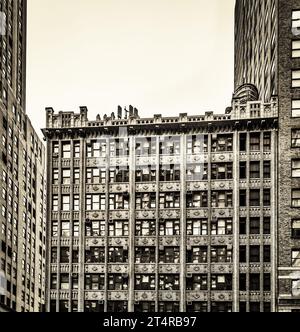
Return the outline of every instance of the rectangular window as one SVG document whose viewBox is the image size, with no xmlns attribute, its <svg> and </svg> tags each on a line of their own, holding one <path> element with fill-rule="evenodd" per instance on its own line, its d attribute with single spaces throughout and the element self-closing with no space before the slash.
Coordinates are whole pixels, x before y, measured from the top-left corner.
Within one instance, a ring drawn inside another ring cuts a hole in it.
<svg viewBox="0 0 300 332">
<path fill-rule="evenodd" d="M 136 236 L 155 236 L 156 234 L 156 220 L 136 220 L 135 231 Z"/>
<path fill-rule="evenodd" d="M 300 100 L 292 100 L 292 117 L 300 117 Z"/>
<path fill-rule="evenodd" d="M 232 275 L 228 274 L 229 275 L 226 274 L 222 275 L 212 275 L 211 278 L 211 289 L 214 290 L 222 290 L 224 291 L 229 290 L 227 291 L 232 290 Z"/>
<path fill-rule="evenodd" d="M 250 261 L 251 263 L 260 262 L 260 247 L 258 246 L 250 246 Z"/>
<path fill-rule="evenodd" d="M 168 264 L 172 263 L 175 264 L 179 264 L 180 262 L 180 254 L 179 247 L 164 247 L 164 249 L 159 251 L 159 263 L 164 264 Z"/>
<path fill-rule="evenodd" d="M 109 174 L 110 178 L 110 183 L 122 183 L 129 182 L 129 167 L 122 166 L 118 166 L 116 167 L 110 168 Z"/>
<path fill-rule="evenodd" d="M 263 135 L 263 146 L 264 152 L 268 152 L 271 151 L 271 133 L 269 132 L 264 132 Z"/>
<path fill-rule="evenodd" d="M 76 184 L 80 184 L 80 169 L 74 169 L 73 174 L 73 183 Z"/>
<path fill-rule="evenodd" d="M 297 220 L 293 220 L 292 223 L 292 238 L 296 239 L 300 239 L 300 221 L 298 218 Z"/>
<path fill-rule="evenodd" d="M 160 176 L 160 181 L 170 181 L 168 182 L 175 181 L 180 181 L 180 165 L 160 165 L 160 173 L 159 178 Z"/>
<path fill-rule="evenodd" d="M 250 199 L 249 197 L 250 205 L 251 207 L 255 207 L 260 206 L 260 190 L 250 190 Z"/>
<path fill-rule="evenodd" d="M 61 204 L 62 211 L 70 211 L 70 196 L 68 195 L 63 195 L 62 198 L 62 206 Z"/>
<path fill-rule="evenodd" d="M 64 237 L 70 237 L 70 223 L 69 221 L 65 221 L 61 223 L 61 236 Z"/>
<path fill-rule="evenodd" d="M 75 211 L 79 211 L 80 209 L 80 196 L 78 195 L 74 195 L 73 198 L 73 210 Z"/>
<path fill-rule="evenodd" d="M 59 170 L 57 169 L 53 169 L 52 182 L 55 186 L 56 185 L 59 183 Z"/>
<path fill-rule="evenodd" d="M 247 134 L 245 133 L 241 133 L 240 136 L 240 143 L 239 141 L 240 145 L 239 143 L 240 147 L 240 152 L 246 152 L 247 150 Z"/>
<path fill-rule="evenodd" d="M 250 151 L 260 151 L 260 133 L 250 133 Z"/>
<path fill-rule="evenodd" d="M 155 288 L 156 280 L 155 275 L 141 275 L 137 274 L 136 276 L 135 274 L 135 290 L 155 290 Z"/>
<path fill-rule="evenodd" d="M 160 209 L 173 208 L 180 208 L 180 193 L 178 192 L 169 192 L 167 193 L 160 193 Z"/>
<path fill-rule="evenodd" d="M 263 206 L 265 207 L 269 207 L 271 204 L 271 190 L 269 189 L 264 189 L 263 192 Z"/>
<path fill-rule="evenodd" d="M 292 160 L 292 177 L 296 178 L 300 177 L 300 161 L 299 159 L 295 160 L 296 159 Z"/>
<path fill-rule="evenodd" d="M 250 220 L 250 234 L 256 235 L 260 234 L 260 218 L 251 217 Z"/>
<path fill-rule="evenodd" d="M 71 173 L 70 169 L 63 169 L 62 174 L 62 184 L 66 185 L 70 185 L 70 181 Z"/>
<path fill-rule="evenodd" d="M 293 129 L 292 132 L 292 146 L 293 148 L 297 148 L 300 147 L 300 129 Z"/>
<path fill-rule="evenodd" d="M 186 172 L 187 177 L 187 181 L 198 181 L 207 180 L 208 178 L 208 165 L 207 163 L 203 164 L 199 163 L 201 164 L 189 164 L 188 163 Z"/>
<path fill-rule="evenodd" d="M 86 195 L 86 210 L 89 211 L 100 211 L 98 210 L 104 211 L 105 209 L 105 195 L 103 194 L 90 194 Z"/>
<path fill-rule="evenodd" d="M 60 254 L 60 263 L 70 263 L 70 251 L 69 247 L 61 247 Z"/>
<path fill-rule="evenodd" d="M 67 274 L 61 274 L 60 277 L 60 289 L 63 290 L 69 290 L 69 275 Z"/>
<path fill-rule="evenodd" d="M 187 154 L 195 154 L 197 155 L 203 153 L 207 153 L 208 151 L 208 135 L 196 135 L 192 136 L 188 136 L 187 139 Z"/>
<path fill-rule="evenodd" d="M 128 288 L 128 276 L 126 276 L 122 274 L 109 274 L 108 277 L 108 289 L 111 290 L 117 290 L 122 291 L 122 290 L 126 291 Z"/>
<path fill-rule="evenodd" d="M 71 146 L 69 142 L 63 142 L 62 145 L 62 158 L 66 158 L 67 159 L 71 158 Z"/>
<path fill-rule="evenodd" d="M 211 235 L 231 235 L 233 230 L 232 227 L 232 219 L 212 219 L 211 222 Z"/>
<path fill-rule="evenodd" d="M 125 210 L 129 208 L 129 195 L 128 193 L 124 193 L 122 194 L 110 194 L 109 197 L 109 209 L 112 210 Z"/>
<path fill-rule="evenodd" d="M 292 27 L 293 29 L 297 29 L 300 28 L 300 11 L 298 10 L 294 10 L 292 13 Z"/>
<path fill-rule="evenodd" d="M 232 151 L 233 147 L 233 136 L 232 134 L 226 135 L 228 134 L 213 134 L 212 137 L 212 152 L 228 152 Z"/>
<path fill-rule="evenodd" d="M 180 220 L 167 220 L 162 219 L 159 223 L 160 231 L 160 236 L 175 236 L 180 235 Z"/>
<path fill-rule="evenodd" d="M 206 274 L 196 274 L 198 275 L 194 275 L 190 278 L 187 278 L 187 282 L 186 287 L 187 290 L 200 291 L 207 290 L 208 286 L 208 278 Z"/>
<path fill-rule="evenodd" d="M 208 220 L 206 219 L 196 219 L 192 220 L 187 220 L 187 235 L 190 236 L 201 236 L 208 235 Z"/>
<path fill-rule="evenodd" d="M 86 231 L 86 236 L 89 237 L 100 237 L 105 236 L 105 221 L 98 221 L 96 220 L 90 221 L 86 221 L 85 229 Z"/>
<path fill-rule="evenodd" d="M 100 140 L 98 141 L 92 141 L 87 143 L 87 157 L 89 158 L 93 158 L 106 157 L 106 141 L 104 140 Z"/>
<path fill-rule="evenodd" d="M 270 179 L 271 177 L 271 161 L 264 161 L 263 166 L 263 173 L 264 179 Z"/>
<path fill-rule="evenodd" d="M 226 248 L 228 247 L 223 247 L 219 246 L 221 247 L 212 247 L 211 250 L 211 262 L 214 263 L 231 263 L 232 261 L 232 250 L 228 249 Z"/>
<path fill-rule="evenodd" d="M 79 221 L 73 221 L 73 237 L 79 237 Z"/>
<path fill-rule="evenodd" d="M 295 249 L 293 250 L 292 251 L 292 267 L 296 267 L 299 268 L 300 266 L 300 249 Z"/>
<path fill-rule="evenodd" d="M 128 250 L 126 250 L 122 247 L 109 247 L 108 252 L 108 257 L 109 263 L 127 263 L 128 261 Z"/>
<path fill-rule="evenodd" d="M 260 178 L 260 163 L 259 161 L 257 162 L 250 162 L 250 179 L 256 179 Z"/>
<path fill-rule="evenodd" d="M 187 250 L 187 263 L 191 263 L 196 264 L 207 263 L 207 261 L 208 251 L 206 246 L 203 246 L 199 247 L 192 247 L 192 249 L 191 250 Z"/>
<path fill-rule="evenodd" d="M 87 168 L 86 173 L 87 183 L 90 184 L 104 184 L 106 181 L 106 169 L 104 168 Z"/>
<path fill-rule="evenodd" d="M 74 141 L 74 158 L 80 158 L 80 142 L 76 141 L 75 143 Z"/>
<path fill-rule="evenodd" d="M 110 156 L 113 157 L 128 156 L 129 154 L 129 143 L 128 139 L 114 139 L 110 141 Z"/>
<path fill-rule="evenodd" d="M 186 199 L 187 203 L 187 208 L 196 208 L 207 207 L 208 203 L 207 191 L 203 191 L 199 192 L 188 192 L 187 195 Z"/>
<path fill-rule="evenodd" d="M 165 136 L 167 137 L 162 137 L 161 136 L 159 146 L 160 144 L 160 155 L 169 155 L 171 156 L 180 154 L 180 136 Z"/>
<path fill-rule="evenodd" d="M 293 88 L 297 88 L 300 87 L 300 70 L 292 70 L 292 86 Z"/>
<path fill-rule="evenodd" d="M 58 210 L 58 197 L 59 196 L 55 195 L 52 197 L 52 211 L 53 211 L 57 212 Z"/>
<path fill-rule="evenodd" d="M 300 56 L 300 40 L 295 40 L 293 41 L 292 42 L 292 57 L 295 58 L 299 58 Z"/>
<path fill-rule="evenodd" d="M 214 208 L 231 208 L 232 206 L 232 191 L 213 191 L 211 195 L 211 206 Z"/>
<path fill-rule="evenodd" d="M 52 237 L 57 237 L 58 235 L 58 222 L 56 221 L 52 221 L 51 233 Z"/>
<path fill-rule="evenodd" d="M 110 222 L 108 227 L 109 231 L 109 236 L 115 237 L 128 236 L 129 229 L 128 228 L 128 221 L 116 220 L 118 221 L 112 221 Z"/>
<path fill-rule="evenodd" d="M 216 163 L 211 165 L 211 176 L 212 180 L 217 180 L 232 179 L 233 164 L 231 163 Z"/>
<path fill-rule="evenodd" d="M 152 182 L 156 181 L 156 166 L 154 165 L 151 165 L 147 166 L 137 166 L 136 173 L 136 182 Z"/>
<path fill-rule="evenodd" d="M 85 262 L 88 263 L 104 263 L 105 261 L 105 248 L 103 247 L 91 247 L 90 249 L 86 249 L 85 254 Z"/>
<path fill-rule="evenodd" d="M 245 162 L 240 162 L 239 172 L 240 174 L 240 179 L 246 179 L 247 177 L 247 163 Z"/>
<path fill-rule="evenodd" d="M 154 209 L 156 208 L 156 193 L 136 193 L 136 208 L 137 210 Z"/>
<path fill-rule="evenodd" d="M 95 290 L 93 291 L 100 290 L 104 290 L 105 284 L 105 275 L 103 274 L 85 274 L 85 290 Z"/>
<path fill-rule="evenodd" d="M 135 247 L 135 262 L 136 264 L 155 263 L 156 259 L 156 248 L 154 247 Z"/>
<path fill-rule="evenodd" d="M 141 138 L 136 138 L 136 149 L 135 149 L 137 157 L 138 156 L 144 156 L 155 155 L 156 153 L 156 137 L 139 137 Z"/>
<path fill-rule="evenodd" d="M 179 290 L 179 275 L 167 274 L 165 275 L 159 275 L 159 289 L 162 290 L 170 290 L 168 291 L 175 290 Z"/>
<path fill-rule="evenodd" d="M 299 208 L 300 206 L 300 189 L 295 189 L 293 190 L 292 191 L 292 207 L 294 207 Z"/>
</svg>

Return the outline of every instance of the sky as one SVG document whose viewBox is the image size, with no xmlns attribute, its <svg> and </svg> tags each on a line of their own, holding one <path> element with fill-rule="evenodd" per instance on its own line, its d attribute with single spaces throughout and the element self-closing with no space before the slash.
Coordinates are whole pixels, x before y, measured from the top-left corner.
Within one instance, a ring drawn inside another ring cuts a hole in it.
<svg viewBox="0 0 300 332">
<path fill-rule="evenodd" d="M 141 117 L 152 117 L 154 113 L 166 116 L 176 116 L 180 113 L 196 115 L 209 111 L 224 113 L 226 107 L 230 106 L 233 89 L 234 59 L 234 0 L 37 0 L 28 0 L 27 57 L 27 111 L 36 129 L 45 127 L 45 107 L 53 107 L 55 111 L 72 111 L 79 112 L 79 106 L 87 106 L 89 110 L 88 116 L 90 120 L 94 120 L 97 114 L 103 115 L 116 112 L 118 104 L 124 107 L 130 104 L 138 108 Z"/>
</svg>

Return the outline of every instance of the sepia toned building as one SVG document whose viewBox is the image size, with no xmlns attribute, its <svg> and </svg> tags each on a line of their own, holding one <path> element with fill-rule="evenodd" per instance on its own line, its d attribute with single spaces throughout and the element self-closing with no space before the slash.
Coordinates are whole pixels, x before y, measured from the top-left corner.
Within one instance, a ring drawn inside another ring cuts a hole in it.
<svg viewBox="0 0 300 332">
<path fill-rule="evenodd" d="M 0 137 L 1 141 L 0 154 L 0 185 L 1 189 L 0 202 L 0 311 L 39 311 L 43 310 L 45 294 L 45 210 L 45 151 L 44 146 L 32 126 L 30 121 L 25 112 L 26 72 L 26 21 L 27 1 L 0 0 L 0 91 Z"/>
<path fill-rule="evenodd" d="M 279 125 L 278 136 L 279 141 L 278 148 L 278 252 L 277 258 L 278 264 L 278 287 L 277 291 L 278 301 L 278 311 L 300 311 L 300 219 L 299 215 L 300 201 L 300 175 L 299 171 L 300 163 L 300 63 L 300 0 L 264 0 L 256 1 L 236 0 L 235 60 L 235 88 L 246 83 L 251 83 L 257 86 L 260 93 L 259 99 L 265 102 L 270 102 L 272 96 L 278 96 L 278 121 Z"/>
<path fill-rule="evenodd" d="M 97 117 L 96 121 L 89 121 L 86 107 L 80 107 L 80 113 L 66 112 L 55 113 L 52 108 L 47 108 L 47 124 L 43 132 L 47 141 L 48 170 L 47 175 L 48 262 L 47 267 L 47 310 L 54 312 L 186 312 L 276 311 L 277 192 L 277 123 L 278 111 L 277 98 L 272 98 L 268 104 L 257 101 L 259 94 L 254 86 L 245 84 L 235 92 L 231 107 L 222 115 L 207 113 L 202 116 L 189 116 L 185 114 L 168 118 L 157 115 L 151 118 L 140 118 L 137 110 L 130 106 L 128 113 L 119 107 L 117 115 Z"/>
</svg>

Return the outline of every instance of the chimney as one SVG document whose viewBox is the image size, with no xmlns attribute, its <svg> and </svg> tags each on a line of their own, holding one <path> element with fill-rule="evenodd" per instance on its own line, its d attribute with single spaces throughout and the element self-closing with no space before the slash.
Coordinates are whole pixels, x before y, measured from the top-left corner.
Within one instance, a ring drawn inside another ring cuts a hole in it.
<svg viewBox="0 0 300 332">
<path fill-rule="evenodd" d="M 118 106 L 118 119 L 122 119 L 122 107 L 120 106 Z"/>
</svg>

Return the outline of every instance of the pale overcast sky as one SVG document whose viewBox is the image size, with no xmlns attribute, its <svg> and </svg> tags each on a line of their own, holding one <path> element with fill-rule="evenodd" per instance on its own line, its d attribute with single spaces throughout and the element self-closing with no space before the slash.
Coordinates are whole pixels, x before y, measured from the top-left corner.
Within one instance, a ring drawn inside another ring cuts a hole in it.
<svg viewBox="0 0 300 332">
<path fill-rule="evenodd" d="M 37 130 L 45 125 L 45 106 L 52 106 L 57 112 L 61 110 L 79 112 L 79 106 L 88 106 L 91 121 L 98 114 L 110 113 L 116 110 L 118 105 L 125 106 L 131 104 L 139 109 L 141 116 L 145 117 L 160 113 L 166 116 L 178 115 L 179 113 L 202 114 L 206 111 L 221 113 L 230 105 L 233 90 L 234 52 L 234 0 L 28 0 L 27 112 Z"/>
</svg>

